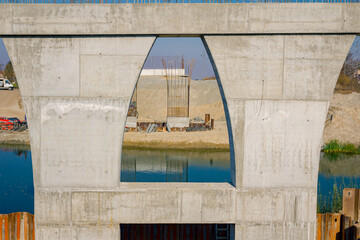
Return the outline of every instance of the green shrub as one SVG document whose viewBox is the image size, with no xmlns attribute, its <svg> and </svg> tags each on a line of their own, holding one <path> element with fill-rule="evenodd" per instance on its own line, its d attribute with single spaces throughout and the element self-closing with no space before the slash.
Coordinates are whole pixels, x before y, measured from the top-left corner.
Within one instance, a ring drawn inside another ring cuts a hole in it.
<svg viewBox="0 0 360 240">
<path fill-rule="evenodd" d="M 334 139 L 336 140 L 332 140 L 328 143 L 323 146 L 323 151 L 326 153 L 344 153 L 359 154 L 360 152 L 360 146 L 358 147 L 357 148 L 354 144 L 348 143 L 339 143 L 338 140 Z"/>
</svg>

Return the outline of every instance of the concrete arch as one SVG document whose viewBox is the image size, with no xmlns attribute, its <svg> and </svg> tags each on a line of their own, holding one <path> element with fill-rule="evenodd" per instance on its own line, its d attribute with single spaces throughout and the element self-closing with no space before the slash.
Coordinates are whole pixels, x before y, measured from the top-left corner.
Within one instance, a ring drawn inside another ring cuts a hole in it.
<svg viewBox="0 0 360 240">
<path fill-rule="evenodd" d="M 235 239 L 263 239 L 265 235 L 270 239 L 315 239 L 316 190 L 320 144 L 327 110 L 339 72 L 355 35 L 317 34 L 286 34 L 266 35 L 203 35 L 203 41 L 212 59 L 228 112 L 233 140 L 233 186 L 226 184 L 152 184 L 120 183 L 120 155 L 124 125 L 131 95 L 140 71 L 156 36 L 80 37 L 5 37 L 4 41 L 17 74 L 29 124 L 33 160 L 35 193 L 36 239 L 119 239 L 119 223 L 235 223 Z M 96 69 L 116 68 L 121 65 L 121 71 L 102 75 Z M 110 82 L 103 88 L 99 79 Z"/>
<path fill-rule="evenodd" d="M 134 37 L 72 37 L 68 38 L 58 37 L 45 38 L 41 37 L 13 38 L 3 38 L 15 69 L 29 122 L 34 165 L 35 187 L 51 187 L 55 186 L 72 187 L 81 185 L 88 188 L 99 187 L 114 187 L 119 185 L 121 146 L 124 126 L 126 119 L 126 111 L 138 76 L 151 47 L 155 40 L 156 36 Z M 77 125 L 76 121 L 82 122 L 86 120 L 87 124 Z M 82 135 L 81 139 L 75 138 Z M 78 145 L 81 141 L 84 145 Z"/>
</svg>

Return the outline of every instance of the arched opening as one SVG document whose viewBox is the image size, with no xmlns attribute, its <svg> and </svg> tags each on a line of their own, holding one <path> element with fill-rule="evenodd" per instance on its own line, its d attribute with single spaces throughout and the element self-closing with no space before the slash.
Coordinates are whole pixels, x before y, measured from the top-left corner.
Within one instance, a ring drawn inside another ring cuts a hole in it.
<svg viewBox="0 0 360 240">
<path fill-rule="evenodd" d="M 21 97 L 17 82 L 16 76 L 2 39 L 0 39 L 0 203 L 0 214 L 7 214 L 15 212 L 25 212 L 34 213 L 34 186 L 33 179 L 32 158 L 29 143 L 29 139 L 27 130 L 26 119 Z"/>
<path fill-rule="evenodd" d="M 358 130 L 360 127 L 360 38 L 358 35 L 354 41 L 347 56 L 338 78 L 330 105 L 325 124 L 323 139 L 323 145 L 320 160 L 318 182 L 318 190 L 317 213 L 337 213 L 341 212 L 348 216 L 349 214 L 348 209 L 351 204 L 355 204 L 355 195 L 347 198 L 347 202 L 343 202 L 344 197 L 343 192 L 345 188 L 360 188 L 360 170 L 359 165 L 360 155 L 360 139 Z M 358 203 L 353 209 L 356 214 L 351 216 L 353 220 L 358 221 Z"/>
<path fill-rule="evenodd" d="M 130 104 L 125 131 L 121 161 L 121 182 L 231 182 L 230 157 L 230 152 L 228 130 L 229 125 L 225 101 L 219 80 L 210 58 L 201 38 L 197 37 L 189 38 L 175 38 L 160 37 L 156 41 L 147 58 L 140 75 Z"/>
</svg>

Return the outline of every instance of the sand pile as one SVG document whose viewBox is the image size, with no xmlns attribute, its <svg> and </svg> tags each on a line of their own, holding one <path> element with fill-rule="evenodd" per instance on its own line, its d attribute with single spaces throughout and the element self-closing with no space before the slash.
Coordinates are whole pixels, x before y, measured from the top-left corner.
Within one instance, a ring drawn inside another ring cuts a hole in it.
<svg viewBox="0 0 360 240">
<path fill-rule="evenodd" d="M 21 120 L 25 120 L 25 114 L 23 108 L 19 89 L 16 89 L 12 91 L 6 90 L 0 90 L 0 117 L 16 117 Z"/>
<path fill-rule="evenodd" d="M 325 125 L 324 136 L 324 143 L 326 143 L 333 139 L 337 139 L 341 142 L 348 142 L 352 143 L 356 145 L 360 145 L 360 95 L 359 93 L 343 94 L 335 93 L 331 102 L 329 109 L 328 118 L 332 115 L 332 121 L 328 120 Z"/>
</svg>

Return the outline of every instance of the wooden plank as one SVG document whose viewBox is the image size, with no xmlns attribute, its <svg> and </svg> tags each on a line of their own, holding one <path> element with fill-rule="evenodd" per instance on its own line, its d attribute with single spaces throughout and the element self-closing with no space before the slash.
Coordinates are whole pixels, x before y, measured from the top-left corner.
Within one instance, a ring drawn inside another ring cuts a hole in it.
<svg viewBox="0 0 360 240">
<path fill-rule="evenodd" d="M 9 218 L 8 220 L 9 216 L 7 214 L 5 217 L 5 240 L 9 240 Z"/>
<path fill-rule="evenodd" d="M 326 219 L 326 214 L 322 214 L 318 213 L 317 216 L 317 224 L 316 222 L 317 229 L 316 236 L 316 240 L 325 240 L 325 235 Z"/>
<path fill-rule="evenodd" d="M 21 228 L 20 230 L 21 225 L 20 220 L 20 213 L 18 213 L 20 212 L 16 213 L 16 239 L 19 240 L 20 240 L 20 232 Z"/>
<path fill-rule="evenodd" d="M 345 188 L 343 191 L 343 196 L 342 215 L 343 213 L 346 217 L 347 216 L 356 221 L 358 221 L 359 207 L 359 189 L 351 188 Z"/>
<path fill-rule="evenodd" d="M 28 240 L 28 231 L 29 233 L 28 228 L 28 213 L 24 213 L 23 217 L 24 225 L 24 240 Z"/>
<path fill-rule="evenodd" d="M 339 240 L 339 238 L 341 238 L 340 226 L 341 222 L 341 214 L 337 213 L 326 213 L 326 217 L 325 234 L 325 240 Z"/>
<path fill-rule="evenodd" d="M 0 240 L 3 240 L 3 223 L 4 219 L 3 221 L 3 215 L 0 215 Z"/>
</svg>

